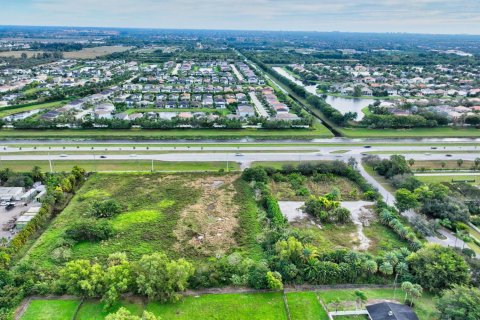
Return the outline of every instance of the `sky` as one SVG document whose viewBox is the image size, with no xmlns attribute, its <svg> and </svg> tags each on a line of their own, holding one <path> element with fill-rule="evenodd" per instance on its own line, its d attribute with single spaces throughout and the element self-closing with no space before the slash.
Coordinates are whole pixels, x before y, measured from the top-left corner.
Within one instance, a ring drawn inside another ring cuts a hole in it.
<svg viewBox="0 0 480 320">
<path fill-rule="evenodd" d="M 254 0 L 0 0 L 0 25 L 73 26 L 201 29 L 272 30 L 295 31 L 335 31 L 358 32 L 396 32 L 446 34 L 480 34 L 480 0 Z"/>
</svg>

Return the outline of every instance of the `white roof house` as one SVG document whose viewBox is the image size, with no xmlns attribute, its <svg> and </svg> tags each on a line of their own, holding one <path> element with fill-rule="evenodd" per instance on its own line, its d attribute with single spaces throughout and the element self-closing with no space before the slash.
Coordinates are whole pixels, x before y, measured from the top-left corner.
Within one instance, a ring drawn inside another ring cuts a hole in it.
<svg viewBox="0 0 480 320">
<path fill-rule="evenodd" d="M 24 193 L 24 188 L 20 187 L 0 187 L 0 200 L 5 201 L 9 201 L 14 200 L 19 201 Z"/>
</svg>

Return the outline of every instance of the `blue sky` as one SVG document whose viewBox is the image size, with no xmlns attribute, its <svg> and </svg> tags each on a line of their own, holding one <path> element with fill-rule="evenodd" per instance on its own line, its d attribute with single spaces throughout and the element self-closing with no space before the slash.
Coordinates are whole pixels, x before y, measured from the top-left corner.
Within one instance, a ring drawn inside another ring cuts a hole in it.
<svg viewBox="0 0 480 320">
<path fill-rule="evenodd" d="M 122 27 L 219 29 L 330 31 L 437 33 L 455 33 L 480 34 L 480 0 L 296 0 L 136 0 L 0 0 L 0 25 L 46 25 L 79 26 Z"/>
</svg>

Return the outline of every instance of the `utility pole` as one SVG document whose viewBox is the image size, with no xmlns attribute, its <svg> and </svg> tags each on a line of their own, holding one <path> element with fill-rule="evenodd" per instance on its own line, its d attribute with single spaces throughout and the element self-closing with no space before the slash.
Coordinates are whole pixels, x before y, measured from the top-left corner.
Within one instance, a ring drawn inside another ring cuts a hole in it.
<svg viewBox="0 0 480 320">
<path fill-rule="evenodd" d="M 93 156 L 93 166 L 94 164 L 93 168 L 94 170 L 92 171 L 96 172 L 96 157 L 94 153 Z"/>
<path fill-rule="evenodd" d="M 151 172 L 154 172 L 154 160 L 152 156 L 151 163 Z"/>
<path fill-rule="evenodd" d="M 48 154 L 48 158 L 50 170 L 51 173 L 53 173 L 52 162 L 51 163 L 50 151 Z"/>
</svg>

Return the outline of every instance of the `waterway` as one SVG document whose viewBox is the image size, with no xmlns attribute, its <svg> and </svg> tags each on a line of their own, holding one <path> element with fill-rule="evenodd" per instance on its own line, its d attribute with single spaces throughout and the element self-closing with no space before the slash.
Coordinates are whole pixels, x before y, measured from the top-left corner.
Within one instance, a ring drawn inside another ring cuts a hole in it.
<svg viewBox="0 0 480 320">
<path fill-rule="evenodd" d="M 365 116 L 362 110 L 369 105 L 374 103 L 375 100 L 371 99 L 366 99 L 360 98 L 356 99 L 339 97 L 331 96 L 327 95 L 326 97 L 323 97 L 327 103 L 344 114 L 348 112 L 356 112 L 357 116 L 356 120 L 359 121 Z M 280 67 L 274 67 L 273 69 L 278 73 L 298 85 L 304 87 L 306 91 L 315 95 L 320 96 L 316 91 L 316 85 L 305 86 L 302 82 L 294 77 L 282 68 Z"/>
</svg>

